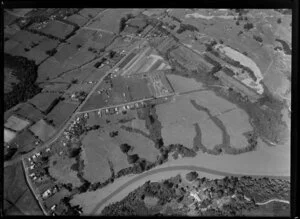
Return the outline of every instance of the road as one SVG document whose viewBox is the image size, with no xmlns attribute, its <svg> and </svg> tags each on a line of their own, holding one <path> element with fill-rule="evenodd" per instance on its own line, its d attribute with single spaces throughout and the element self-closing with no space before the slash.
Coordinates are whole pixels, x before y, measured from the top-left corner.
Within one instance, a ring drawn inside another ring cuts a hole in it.
<svg viewBox="0 0 300 219">
<path fill-rule="evenodd" d="M 124 184 L 107 196 L 100 201 L 95 207 L 90 214 L 95 215 L 99 208 L 103 205 L 114 196 L 116 195 L 133 183 L 134 183 L 143 178 L 146 178 L 154 174 L 161 173 L 159 172 L 182 170 L 196 171 L 205 172 L 211 174 L 223 176 L 234 176 L 238 177 L 239 176 L 244 176 L 241 174 L 236 174 L 225 172 L 215 170 L 197 166 L 188 165 L 186 166 L 174 166 L 157 169 L 150 171 L 152 170 L 143 173 L 135 177 Z M 258 175 L 254 175 L 251 177 L 264 177 L 264 175 L 260 176 Z M 278 176 L 278 178 L 283 178 L 285 177 Z"/>
<path fill-rule="evenodd" d="M 81 29 L 92 30 L 99 31 L 111 34 L 116 34 L 113 32 L 109 31 L 99 28 L 88 27 L 84 27 Z"/>
<path fill-rule="evenodd" d="M 255 203 L 258 205 L 263 205 L 267 204 L 271 202 L 275 202 L 273 201 L 278 202 L 280 202 L 288 204 L 290 204 L 290 202 L 286 200 L 278 199 L 274 198 L 276 199 L 272 199 L 265 202 L 259 203 Z"/>
<path fill-rule="evenodd" d="M 48 214 L 44 207 L 40 202 L 38 197 L 36 195 L 35 191 L 32 186 L 31 181 L 28 177 L 28 170 L 25 166 L 24 160 L 22 158 L 22 165 L 24 172 L 26 181 L 33 195 L 37 201 L 44 214 L 44 215 L 48 215 Z"/>
<path fill-rule="evenodd" d="M 77 108 L 69 120 L 66 121 L 64 126 L 51 138 L 42 145 L 38 147 L 32 151 L 26 154 L 16 158 L 13 160 L 4 162 L 4 168 L 11 165 L 15 164 L 21 160 L 23 159 L 31 156 L 39 151 L 43 150 L 44 148 L 48 147 L 54 142 L 55 142 L 68 126 L 69 124 L 81 109 L 89 98 L 97 88 L 103 80 L 108 74 L 113 72 L 118 66 L 135 48 L 131 48 L 133 49 L 117 63 L 113 68 L 106 72 L 104 76 L 98 81 L 89 93 L 85 99 Z"/>
</svg>

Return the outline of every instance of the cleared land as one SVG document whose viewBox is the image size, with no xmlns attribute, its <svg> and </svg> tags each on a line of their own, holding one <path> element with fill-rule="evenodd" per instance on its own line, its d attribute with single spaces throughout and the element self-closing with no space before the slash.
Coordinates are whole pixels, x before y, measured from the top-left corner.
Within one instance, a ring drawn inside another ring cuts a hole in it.
<svg viewBox="0 0 300 219">
<path fill-rule="evenodd" d="M 248 145 L 247 140 L 247 139 L 243 134 L 245 133 L 253 130 L 253 128 L 249 122 L 249 118 L 248 114 L 244 111 L 238 108 L 237 108 L 230 111 L 224 113 L 217 117 L 223 122 L 223 124 L 226 126 L 226 130 L 230 137 L 230 142 L 232 147 L 239 148 L 243 148 L 247 146 Z"/>
<path fill-rule="evenodd" d="M 11 131 L 7 129 L 4 129 L 4 142 L 8 143 L 9 142 L 15 138 L 16 137 L 16 133 Z"/>
<path fill-rule="evenodd" d="M 110 170 L 109 161 L 113 162 L 113 167 L 116 172 L 120 170 L 129 166 L 127 162 L 126 155 L 120 150 L 119 145 L 113 142 L 108 133 L 101 133 L 98 131 L 90 131 L 84 138 L 82 142 L 84 147 L 84 151 L 83 156 L 85 168 L 84 169 L 84 177 L 88 180 L 93 183 L 98 182 L 103 182 L 109 178 L 112 174 Z"/>
<path fill-rule="evenodd" d="M 59 102 L 52 110 L 47 116 L 47 117 L 49 120 L 53 120 L 55 127 L 56 128 L 63 124 L 67 119 L 73 113 L 77 107 L 77 104 L 75 104 L 64 102 Z"/>
<path fill-rule="evenodd" d="M 9 117 L 4 125 L 7 128 L 9 128 L 16 131 L 20 131 L 22 130 L 30 124 L 30 122 L 28 121 L 15 116 L 10 116 L 12 117 Z"/>
<path fill-rule="evenodd" d="M 75 187 L 79 187 L 82 183 L 78 177 L 77 176 L 77 172 L 73 171 L 71 168 L 72 165 L 76 163 L 76 162 L 75 158 L 71 159 L 72 158 L 67 158 L 67 159 L 63 156 L 59 156 L 57 153 L 49 158 L 49 162 L 50 166 L 49 167 L 49 171 L 50 175 L 57 179 L 60 182 L 66 184 L 70 183 Z"/>
<path fill-rule="evenodd" d="M 205 88 L 203 84 L 201 82 L 197 82 L 197 81 L 191 78 L 188 78 L 177 75 L 167 74 L 169 75 L 166 75 L 176 93 L 181 93 L 196 90 L 200 89 Z"/>
<path fill-rule="evenodd" d="M 23 214 L 30 215 L 44 215 L 34 197 L 26 183 L 26 181 L 21 162 L 17 163 L 17 164 L 4 168 L 4 180 L 3 187 L 4 185 L 3 194 L 4 204 L 3 215 L 14 215 L 18 214 L 25 215 Z"/>
<path fill-rule="evenodd" d="M 30 104 L 29 103 L 25 103 L 21 105 L 21 106 L 17 111 L 16 109 L 16 114 L 17 114 L 34 122 L 36 122 L 42 118 L 43 116 L 43 114 L 37 109 Z"/>
<path fill-rule="evenodd" d="M 73 31 L 74 27 L 71 25 L 66 24 L 59 21 L 53 20 L 48 23 L 44 29 L 43 27 L 40 31 L 46 34 L 47 34 L 63 39 L 69 34 Z"/>
<path fill-rule="evenodd" d="M 29 102 L 34 105 L 40 110 L 44 112 L 48 112 L 47 111 L 51 106 L 60 96 L 59 94 L 51 93 L 41 93 L 35 96 L 31 99 L 30 98 Z"/>
<path fill-rule="evenodd" d="M 56 129 L 52 126 L 48 124 L 42 119 L 36 123 L 32 126 L 30 128 L 31 131 L 43 141 L 45 142 L 46 141 L 52 136 L 53 136 L 56 131 Z"/>
</svg>

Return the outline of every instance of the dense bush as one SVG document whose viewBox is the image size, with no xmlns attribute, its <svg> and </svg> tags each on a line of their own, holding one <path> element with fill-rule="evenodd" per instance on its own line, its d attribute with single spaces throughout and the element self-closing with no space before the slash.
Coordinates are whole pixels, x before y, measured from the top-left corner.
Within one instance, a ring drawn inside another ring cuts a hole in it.
<svg viewBox="0 0 300 219">
<path fill-rule="evenodd" d="M 4 53 L 4 66 L 13 70 L 14 75 L 16 76 L 20 83 L 13 85 L 12 90 L 8 93 L 4 94 L 4 111 L 5 111 L 16 105 L 21 102 L 24 102 L 30 99 L 41 91 L 41 89 L 35 83 L 37 76 L 37 66 L 34 61 L 26 59 L 26 58 L 18 56 L 14 56 Z"/>
<path fill-rule="evenodd" d="M 132 154 L 134 155 L 128 155 L 127 158 L 129 164 L 132 164 L 137 162 L 139 158 L 140 157 L 136 154 Z"/>
<path fill-rule="evenodd" d="M 182 24 L 181 22 L 179 29 L 177 31 L 178 34 L 180 34 L 187 30 L 192 31 L 192 32 L 195 31 L 199 31 L 198 28 L 192 25 L 188 24 Z"/>
<path fill-rule="evenodd" d="M 193 181 L 198 177 L 198 173 L 194 171 L 190 172 L 186 174 L 186 179 L 189 181 Z"/>
<path fill-rule="evenodd" d="M 121 143 L 120 148 L 123 153 L 127 153 L 131 148 L 131 146 L 125 143 L 123 144 L 122 145 Z"/>
<path fill-rule="evenodd" d="M 247 23 L 244 25 L 244 29 L 248 31 L 254 27 L 252 23 Z"/>
</svg>

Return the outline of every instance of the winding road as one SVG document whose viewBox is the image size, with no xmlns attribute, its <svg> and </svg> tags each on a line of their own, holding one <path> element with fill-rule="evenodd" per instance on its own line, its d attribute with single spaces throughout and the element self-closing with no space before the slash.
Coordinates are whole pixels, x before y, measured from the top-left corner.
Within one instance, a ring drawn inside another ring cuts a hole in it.
<svg viewBox="0 0 300 219">
<path fill-rule="evenodd" d="M 121 191 L 125 189 L 133 183 L 137 182 L 137 181 L 150 176 L 154 174 L 160 173 L 160 172 L 181 170 L 198 171 L 216 175 L 223 176 L 244 176 L 243 174 L 237 174 L 225 172 L 220 171 L 192 165 L 188 165 L 186 166 L 172 166 L 163 168 L 155 169 L 154 170 L 145 172 L 137 176 L 125 183 L 117 189 L 113 191 L 113 192 L 101 200 L 95 207 L 90 214 L 91 215 L 95 215 L 97 212 L 99 208 L 100 208 L 109 200 L 114 196 L 121 192 Z M 277 176 L 273 176 L 269 178 L 274 178 L 289 179 L 289 177 Z M 265 175 L 252 175 L 252 177 L 265 177 Z M 269 200 L 270 203 L 273 200 Z M 245 176 L 249 176 L 250 175 L 245 175 Z M 265 203 L 261 203 L 259 204 L 263 204 Z"/>
</svg>

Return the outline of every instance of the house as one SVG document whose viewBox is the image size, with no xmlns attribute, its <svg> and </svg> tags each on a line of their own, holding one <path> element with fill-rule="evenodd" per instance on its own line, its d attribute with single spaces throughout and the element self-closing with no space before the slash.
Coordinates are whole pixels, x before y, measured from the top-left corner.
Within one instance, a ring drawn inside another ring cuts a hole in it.
<svg viewBox="0 0 300 219">
<path fill-rule="evenodd" d="M 42 196 L 44 199 L 48 197 L 51 193 L 50 189 L 47 189 L 42 195 Z"/>
</svg>

